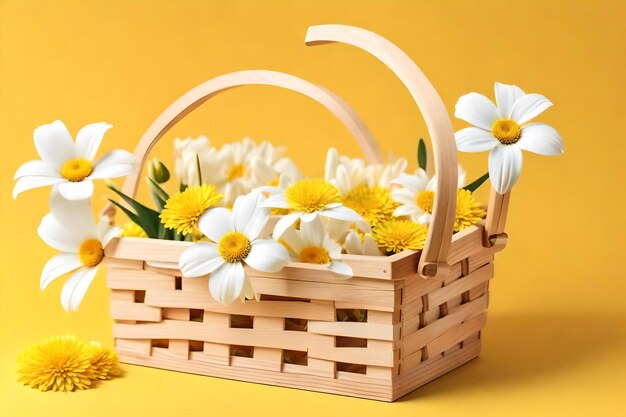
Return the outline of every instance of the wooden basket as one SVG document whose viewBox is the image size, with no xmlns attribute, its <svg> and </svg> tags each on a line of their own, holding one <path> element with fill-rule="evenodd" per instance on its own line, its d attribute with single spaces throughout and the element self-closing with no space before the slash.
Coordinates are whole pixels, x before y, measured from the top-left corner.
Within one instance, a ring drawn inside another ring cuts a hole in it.
<svg viewBox="0 0 626 417">
<path fill-rule="evenodd" d="M 191 243 L 137 238 L 117 238 L 106 247 L 107 282 L 111 290 L 111 311 L 116 350 L 122 362 L 253 382 L 388 401 L 392 401 L 479 355 L 481 330 L 485 324 L 488 301 L 488 281 L 493 275 L 493 254 L 507 243 L 503 231 L 509 197 L 492 192 L 486 221 L 453 235 L 457 176 L 456 148 L 451 124 L 442 101 L 420 70 L 403 52 L 384 38 L 362 29 L 335 24 L 310 27 L 306 39 L 308 45 L 341 42 L 357 46 L 379 58 L 403 81 L 421 110 L 432 140 L 438 178 L 435 205 L 426 246 L 422 253 L 407 251 L 388 257 L 343 255 L 354 272 L 354 279 L 340 279 L 322 267 L 295 262 L 276 274 L 246 269 L 256 292 L 261 294 L 261 301 L 222 305 L 213 300 L 208 291 L 208 277 L 185 280 L 178 269 L 179 255 Z M 329 91 L 296 77 L 272 71 L 241 71 L 214 78 L 189 91 L 163 112 L 142 137 L 135 153 L 143 164 L 152 146 L 178 121 L 208 99 L 226 89 L 253 84 L 280 86 L 307 95 L 328 108 L 353 134 L 370 162 L 381 162 L 380 151 L 364 123 L 348 105 Z M 134 196 L 139 174 L 127 180 L 123 191 Z M 345 321 L 345 310 L 358 310 L 366 321 Z M 105 212 L 114 215 L 111 206 Z"/>
</svg>

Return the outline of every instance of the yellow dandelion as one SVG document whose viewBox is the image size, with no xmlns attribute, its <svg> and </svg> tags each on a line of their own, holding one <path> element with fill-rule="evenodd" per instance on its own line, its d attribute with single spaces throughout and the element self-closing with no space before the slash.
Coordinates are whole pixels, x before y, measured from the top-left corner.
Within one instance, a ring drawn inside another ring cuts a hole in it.
<svg viewBox="0 0 626 417">
<path fill-rule="evenodd" d="M 18 381 L 33 388 L 37 388 L 43 391 L 70 391 L 89 388 L 91 382 L 89 377 L 91 364 L 90 353 L 86 348 L 85 343 L 72 336 L 59 336 L 49 338 L 38 344 L 29 347 L 22 352 L 18 358 L 18 372 L 20 376 Z"/>
<path fill-rule="evenodd" d="M 213 185 L 204 184 L 189 187 L 185 190 L 176 194 L 168 199 L 160 216 L 162 222 L 167 228 L 175 230 L 185 236 L 196 231 L 198 221 L 201 215 L 209 209 L 217 204 L 223 197 L 216 189 Z"/>
<path fill-rule="evenodd" d="M 310 213 L 325 210 L 328 205 L 340 205 L 342 202 L 342 195 L 338 188 L 323 179 L 314 178 L 310 178 L 296 182 L 284 190 L 284 195 L 290 209 L 300 212 Z"/>
<path fill-rule="evenodd" d="M 146 233 L 140 226 L 133 222 L 127 222 L 122 226 L 121 235 L 123 237 L 135 237 L 146 238 L 148 237 Z"/>
<path fill-rule="evenodd" d="M 89 375 L 90 379 L 105 380 L 111 379 L 111 377 L 120 375 L 121 371 L 119 367 L 119 361 L 115 351 L 111 348 L 103 346 L 100 342 L 92 341 L 87 344 L 86 348 L 90 355 L 90 362 Z"/>
<path fill-rule="evenodd" d="M 419 250 L 423 249 L 426 240 L 428 228 L 427 227 L 406 219 L 392 219 L 381 223 L 374 228 L 372 232 L 372 237 L 379 247 L 383 249 L 387 252 L 398 253 L 404 250 Z"/>
<path fill-rule="evenodd" d="M 476 200 L 471 192 L 460 188 L 457 195 L 457 203 L 454 230 L 456 232 L 460 231 L 478 222 L 486 216 L 486 212 Z"/>
<path fill-rule="evenodd" d="M 391 219 L 394 211 L 399 204 L 393 201 L 389 190 L 378 186 L 370 187 L 366 185 L 360 185 L 352 190 L 345 196 L 344 205 L 354 210 L 371 225 L 375 226 L 380 223 Z"/>
</svg>

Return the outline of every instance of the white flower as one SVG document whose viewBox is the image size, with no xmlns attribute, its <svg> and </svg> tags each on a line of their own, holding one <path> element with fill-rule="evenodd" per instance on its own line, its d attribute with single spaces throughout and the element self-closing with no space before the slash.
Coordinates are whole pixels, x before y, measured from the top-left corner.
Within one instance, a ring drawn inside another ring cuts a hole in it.
<svg viewBox="0 0 626 417">
<path fill-rule="evenodd" d="M 210 273 L 209 290 L 213 297 L 220 303 L 229 304 L 237 298 L 250 299 L 255 297 L 251 283 L 244 270 L 244 264 L 262 272 L 278 272 L 289 262 L 289 255 L 284 246 L 274 240 L 259 238 L 269 218 L 269 210 L 259 205 L 265 199 L 260 193 L 254 192 L 236 199 L 232 212 L 222 207 L 211 209 L 201 216 L 198 225 L 203 234 L 216 243 L 206 242 L 196 242 L 181 255 L 179 265 L 184 277 L 199 277 Z"/>
<path fill-rule="evenodd" d="M 489 162 L 490 179 L 496 191 L 501 194 L 509 192 L 518 179 L 522 168 L 522 150 L 528 151 L 544 155 L 558 155 L 564 153 L 564 144 L 558 132 L 550 126 L 542 123 L 527 123 L 553 104 L 541 94 L 526 94 L 516 86 L 495 82 L 495 92 L 497 107 L 486 97 L 480 94 L 472 93 L 460 97 L 456 105 L 455 116 L 475 126 L 458 131 L 455 135 L 458 149 L 464 152 L 473 152 L 490 151 Z"/>
<path fill-rule="evenodd" d="M 354 276 L 352 270 L 341 258 L 341 253 L 342 249 L 339 244 L 328 236 L 323 223 L 319 217 L 312 221 L 301 223 L 301 229 L 298 231 L 293 228 L 287 229 L 283 235 L 282 238 L 287 245 L 294 258 L 300 262 L 324 265 L 332 272 L 348 277 Z"/>
<path fill-rule="evenodd" d="M 362 239 L 354 230 L 350 230 L 345 239 L 345 249 L 348 254 L 378 256 L 384 255 L 384 252 L 379 248 L 377 244 L 369 233 L 366 233 Z"/>
<path fill-rule="evenodd" d="M 218 178 L 216 175 L 220 162 L 215 148 L 211 147 L 208 138 L 204 136 L 196 138 L 174 139 L 175 172 L 182 184 L 190 186 L 199 185 L 198 160 L 200 161 L 200 166 L 203 183 L 210 184 L 214 184 Z"/>
<path fill-rule="evenodd" d="M 13 192 L 14 198 L 22 192 L 30 189 L 52 185 L 57 185 L 60 193 L 65 198 L 71 200 L 78 200 L 91 197 L 93 190 L 93 179 L 106 179 L 126 176 L 135 172 L 138 164 L 136 158 L 128 152 L 123 150 L 113 150 L 102 157 L 94 163 L 94 158 L 105 133 L 112 126 L 106 123 L 95 123 L 84 126 L 78 133 L 75 144 L 64 123 L 58 120 L 50 124 L 43 125 L 35 129 L 34 134 L 35 147 L 41 159 L 27 162 L 20 167 L 13 178 L 17 180 Z"/>
<path fill-rule="evenodd" d="M 337 187 L 322 179 L 307 178 L 292 184 L 282 192 L 272 195 L 263 203 L 264 207 L 293 210 L 292 212 L 282 217 L 276 224 L 273 234 L 274 239 L 280 238 L 283 233 L 299 219 L 305 222 L 313 221 L 319 215 L 330 218 L 354 222 L 363 221 L 362 217 L 352 209 L 343 206 L 341 193 Z"/>
<path fill-rule="evenodd" d="M 38 234 L 46 244 L 62 252 L 52 257 L 43 268 L 40 281 L 40 287 L 42 291 L 53 281 L 64 274 L 75 271 L 65 283 L 61 293 L 61 304 L 68 313 L 78 308 L 98 269 L 99 265 L 104 257 L 104 247 L 120 232 L 119 227 L 110 227 L 108 217 L 103 216 L 97 226 L 92 215 L 89 199 L 75 201 L 65 200 L 55 188 L 50 199 L 51 213 L 44 217 L 38 229 Z"/>
<path fill-rule="evenodd" d="M 437 185 L 437 175 L 430 178 L 426 172 L 422 169 L 418 168 L 415 175 L 403 174 L 391 182 L 403 187 L 392 191 L 392 198 L 400 204 L 393 213 L 395 217 L 409 216 L 412 220 L 421 224 L 429 224 L 432 214 L 434 202 L 434 195 Z M 458 188 L 462 188 L 465 184 L 466 174 L 462 167 L 459 164 L 458 171 Z"/>
<path fill-rule="evenodd" d="M 357 187 L 361 185 L 365 185 L 371 188 L 376 186 L 384 188 L 391 188 L 392 180 L 405 172 L 408 163 L 405 158 L 400 158 L 388 164 L 367 164 L 363 159 L 357 158 L 350 158 L 346 156 L 340 156 L 335 148 L 330 148 L 327 153 L 325 165 L 325 180 L 338 187 L 342 194 L 347 195 Z"/>
</svg>

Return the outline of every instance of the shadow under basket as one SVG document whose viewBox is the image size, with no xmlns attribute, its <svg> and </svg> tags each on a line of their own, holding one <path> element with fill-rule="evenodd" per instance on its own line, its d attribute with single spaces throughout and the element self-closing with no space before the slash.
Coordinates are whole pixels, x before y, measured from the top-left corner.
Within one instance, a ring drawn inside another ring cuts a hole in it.
<svg viewBox="0 0 626 417">
<path fill-rule="evenodd" d="M 276 274 L 245 269 L 260 300 L 221 305 L 212 298 L 208 289 L 209 276 L 183 279 L 178 268 L 179 255 L 192 243 L 140 238 L 115 238 L 105 249 L 116 350 L 122 362 L 198 374 L 387 401 L 398 398 L 478 356 L 480 348 L 480 333 L 486 322 L 489 280 L 493 275 L 493 254 L 506 245 L 505 222 L 510 194 L 500 195 L 492 190 L 485 221 L 453 235 L 457 193 L 456 147 L 452 127 L 443 102 L 417 66 L 399 49 L 379 35 L 360 29 L 336 24 L 310 27 L 306 39 L 309 46 L 341 41 L 364 49 L 383 61 L 404 83 L 421 110 L 433 143 L 434 164 L 438 178 L 427 241 L 422 252 L 405 251 L 392 256 L 341 255 L 355 275 L 348 279 L 335 275 L 322 266 L 293 262 Z M 382 153 L 365 124 L 347 104 L 331 92 L 292 75 L 272 71 L 254 70 L 234 72 L 213 78 L 186 93 L 163 112 L 142 136 L 135 153 L 143 165 L 152 146 L 178 121 L 217 93 L 245 85 L 267 85 L 294 90 L 326 106 L 353 135 L 370 163 L 382 163 Z M 129 176 L 122 191 L 134 197 L 139 175 Z M 113 217 L 114 211 L 110 205 L 103 213 Z"/>
<path fill-rule="evenodd" d="M 420 254 L 408 251 L 388 257 L 343 256 L 354 270 L 355 278 L 343 279 L 315 265 L 293 263 L 278 273 L 261 273 L 247 268 L 255 291 L 261 294 L 261 300 L 221 306 L 208 293 L 208 278 L 180 278 L 180 271 L 175 266 L 180 254 L 190 243 L 134 238 L 117 238 L 106 247 L 107 282 L 111 292 L 111 311 L 116 350 L 122 362 L 212 376 L 388 401 L 392 401 L 478 356 L 480 347 L 480 332 L 485 324 L 488 301 L 488 281 L 493 275 L 493 250 L 482 247 L 483 226 L 479 224 L 454 235 L 449 255 L 451 268 L 436 279 L 425 279 L 416 274 Z"/>
</svg>

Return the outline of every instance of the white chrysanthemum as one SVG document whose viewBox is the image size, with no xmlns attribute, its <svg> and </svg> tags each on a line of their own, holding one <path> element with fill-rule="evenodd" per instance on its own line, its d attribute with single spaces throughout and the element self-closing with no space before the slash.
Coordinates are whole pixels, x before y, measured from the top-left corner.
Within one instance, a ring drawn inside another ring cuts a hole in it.
<svg viewBox="0 0 626 417">
<path fill-rule="evenodd" d="M 238 298 L 251 299 L 255 297 L 251 283 L 244 270 L 244 264 L 262 272 L 278 272 L 289 262 L 289 254 L 283 245 L 271 239 L 260 238 L 270 215 L 268 209 L 260 206 L 264 199 L 260 193 L 254 192 L 247 195 L 238 197 L 235 202 L 232 212 L 225 208 L 215 208 L 209 210 L 201 216 L 198 225 L 202 233 L 213 242 L 197 242 L 183 252 L 178 263 L 184 277 L 192 278 L 209 274 L 209 289 L 212 296 L 220 303 L 229 304 Z"/>
<path fill-rule="evenodd" d="M 43 125 L 35 129 L 34 134 L 35 147 L 41 159 L 27 162 L 20 167 L 13 178 L 17 180 L 13 192 L 14 199 L 23 191 L 46 186 L 58 186 L 59 193 L 65 198 L 71 200 L 77 200 L 89 198 L 93 193 L 93 184 L 92 180 L 116 178 L 132 174 L 136 171 L 138 163 L 135 157 L 125 150 L 113 150 L 94 162 L 94 159 L 106 131 L 113 126 L 106 123 L 95 123 L 87 125 L 80 129 L 74 142 L 66 126 L 58 120 L 50 124 Z"/>
<path fill-rule="evenodd" d="M 302 222 L 300 230 L 296 230 L 292 228 L 287 229 L 282 236 L 282 240 L 286 243 L 294 259 L 300 262 L 324 265 L 331 271 L 340 275 L 348 277 L 353 277 L 353 270 L 341 259 L 342 248 L 336 241 L 330 238 L 321 219 L 319 217 L 309 222 Z"/>
<path fill-rule="evenodd" d="M 340 156 L 335 148 L 330 148 L 327 153 L 325 165 L 325 180 L 338 187 L 342 194 L 347 195 L 356 188 L 362 185 L 372 188 L 376 186 L 389 189 L 392 184 L 392 180 L 396 178 L 405 172 L 408 163 L 405 158 L 400 158 L 387 164 L 367 164 L 363 159 L 357 158 L 350 158 L 346 156 Z"/>
<path fill-rule="evenodd" d="M 198 161 L 199 159 L 202 179 L 204 184 L 213 184 L 221 178 L 218 176 L 220 161 L 217 150 L 213 147 L 211 147 L 208 138 L 204 136 L 196 138 L 174 139 L 175 172 L 182 184 L 189 186 L 199 185 Z"/>
<path fill-rule="evenodd" d="M 92 214 L 89 199 L 75 201 L 65 200 L 55 188 L 50 199 L 51 213 L 44 217 L 38 229 L 38 234 L 46 244 L 62 252 L 52 257 L 45 265 L 41 275 L 40 286 L 43 291 L 53 281 L 64 274 L 75 271 L 64 285 L 61 294 L 61 302 L 64 309 L 68 312 L 76 310 L 79 306 L 97 271 L 99 265 L 104 257 L 104 248 L 119 232 L 119 227 L 110 227 L 108 217 L 104 216 L 96 226 Z"/>
<path fill-rule="evenodd" d="M 494 87 L 497 106 L 482 94 L 470 93 L 459 98 L 455 110 L 455 116 L 475 126 L 458 131 L 455 135 L 458 151 L 469 152 L 490 151 L 489 162 L 489 172 L 491 182 L 498 193 L 503 194 L 511 190 L 518 179 L 522 168 L 522 150 L 550 156 L 559 155 L 564 152 L 564 144 L 558 132 L 550 126 L 542 123 L 527 123 L 553 104 L 541 94 L 525 94 L 519 87 L 496 82 Z"/>
<path fill-rule="evenodd" d="M 403 187 L 399 189 L 393 190 L 391 194 L 393 199 L 401 204 L 393 213 L 395 217 L 409 216 L 412 220 L 421 224 L 429 224 L 431 218 L 434 202 L 434 195 L 437 184 L 437 176 L 429 177 L 425 170 L 418 168 L 415 175 L 402 174 L 391 182 Z M 458 168 L 458 189 L 464 186 L 466 177 L 465 172 L 460 165 Z"/>
<path fill-rule="evenodd" d="M 362 238 L 355 230 L 350 230 L 346 236 L 344 245 L 346 253 L 358 255 L 381 256 L 385 254 L 378 246 L 372 237 L 370 233 L 365 233 Z"/>
</svg>

